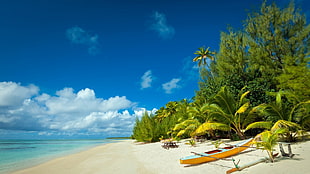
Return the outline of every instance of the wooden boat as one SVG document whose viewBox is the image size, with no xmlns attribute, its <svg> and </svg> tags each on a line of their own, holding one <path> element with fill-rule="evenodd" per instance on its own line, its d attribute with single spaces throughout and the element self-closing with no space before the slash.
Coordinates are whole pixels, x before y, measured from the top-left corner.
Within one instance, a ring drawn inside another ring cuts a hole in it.
<svg viewBox="0 0 310 174">
<path fill-rule="evenodd" d="M 193 155 L 181 158 L 180 161 L 181 164 L 199 164 L 213 161 L 224 158 L 229 157 L 235 155 L 248 148 L 253 140 L 253 138 L 249 138 L 251 139 L 248 139 L 235 145 L 228 146 L 223 148 L 219 148 L 215 150 L 205 152 L 201 153 L 195 153 L 195 155 Z"/>
</svg>

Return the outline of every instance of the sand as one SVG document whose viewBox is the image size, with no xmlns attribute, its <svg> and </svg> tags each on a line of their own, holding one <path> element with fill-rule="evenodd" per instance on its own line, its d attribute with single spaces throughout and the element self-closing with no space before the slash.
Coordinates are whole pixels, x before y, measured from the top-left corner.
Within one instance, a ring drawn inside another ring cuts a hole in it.
<svg viewBox="0 0 310 174">
<path fill-rule="evenodd" d="M 157 143 L 143 144 L 137 143 L 133 140 L 124 140 L 126 141 L 99 146 L 92 149 L 75 154 L 55 159 L 37 166 L 16 172 L 13 174 L 100 174 L 130 174 L 134 173 L 141 174 L 162 174 L 189 173 L 194 174 L 203 173 L 222 174 L 235 166 L 231 161 L 220 160 L 195 166 L 184 166 L 179 163 L 179 158 L 186 156 L 191 155 L 191 152 L 201 152 L 214 149 L 214 145 L 209 141 L 202 143 L 197 143 L 196 147 L 185 144 L 185 141 L 181 141 L 178 148 L 172 148 L 168 150 L 161 147 L 161 143 Z M 292 144 L 292 150 L 295 155 L 293 158 L 281 157 L 276 158 L 275 163 L 268 163 L 264 162 L 234 173 L 241 174 L 249 173 L 254 174 L 268 173 L 281 174 L 292 173 L 305 174 L 310 172 L 310 141 Z M 233 158 L 240 161 L 240 165 L 268 156 L 266 152 L 261 150 L 257 150 L 247 149 L 244 153 L 234 156 Z M 275 151 L 279 152 L 278 146 Z M 288 146 L 284 146 L 286 151 Z"/>
</svg>

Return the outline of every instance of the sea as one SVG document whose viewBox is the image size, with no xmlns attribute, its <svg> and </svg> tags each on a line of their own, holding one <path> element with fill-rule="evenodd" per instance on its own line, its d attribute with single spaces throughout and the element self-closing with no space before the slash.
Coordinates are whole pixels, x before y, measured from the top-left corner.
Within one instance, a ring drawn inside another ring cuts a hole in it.
<svg viewBox="0 0 310 174">
<path fill-rule="evenodd" d="M 118 140 L 106 139 L 101 140 L 0 140 L 0 174 L 7 174 L 19 170 L 31 167 L 48 161 L 52 159 L 76 153 L 101 145 L 109 143 L 114 143 Z"/>
</svg>

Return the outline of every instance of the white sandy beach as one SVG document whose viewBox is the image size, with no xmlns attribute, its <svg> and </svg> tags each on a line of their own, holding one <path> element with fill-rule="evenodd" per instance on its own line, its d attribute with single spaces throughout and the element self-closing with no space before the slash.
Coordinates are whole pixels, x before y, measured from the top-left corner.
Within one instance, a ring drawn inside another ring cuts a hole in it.
<svg viewBox="0 0 310 174">
<path fill-rule="evenodd" d="M 179 143 L 179 148 L 174 148 L 167 150 L 162 148 L 160 143 L 142 144 L 136 143 L 132 140 L 127 140 L 117 143 L 108 144 L 96 147 L 92 149 L 75 154 L 55 159 L 37 166 L 16 172 L 13 174 L 100 174 L 126 174 L 130 173 L 145 174 L 160 174 L 189 173 L 194 174 L 203 173 L 222 174 L 234 167 L 231 161 L 220 160 L 195 166 L 185 167 L 179 163 L 179 158 L 190 155 L 192 151 L 197 152 L 201 152 L 214 149 L 214 147 L 210 141 L 203 143 L 198 143 L 196 147 L 192 147 L 182 142 Z M 288 173 L 305 174 L 310 172 L 310 141 L 292 144 L 292 150 L 295 155 L 293 158 L 277 157 L 275 163 L 261 163 L 241 171 L 234 172 L 238 174 L 252 173 L 251 174 L 265 173 L 284 174 Z M 232 157 L 238 161 L 240 159 L 240 165 L 256 160 L 268 155 L 265 151 L 248 149 L 241 154 Z M 288 146 L 284 146 L 286 151 Z M 279 152 L 278 147 L 276 151 Z"/>
</svg>

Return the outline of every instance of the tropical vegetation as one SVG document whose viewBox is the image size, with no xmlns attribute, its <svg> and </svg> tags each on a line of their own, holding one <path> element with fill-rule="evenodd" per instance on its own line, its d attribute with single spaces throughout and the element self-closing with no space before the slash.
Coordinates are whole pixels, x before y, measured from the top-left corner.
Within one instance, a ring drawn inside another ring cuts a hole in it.
<svg viewBox="0 0 310 174">
<path fill-rule="evenodd" d="M 200 69 L 200 80 L 198 84 L 199 88 L 191 100 L 170 101 L 154 114 L 145 113 L 142 117 L 136 119 L 132 137 L 138 141 L 153 142 L 166 138 L 193 138 L 197 136 L 207 136 L 211 138 L 226 137 L 233 139 L 241 139 L 258 134 L 263 140 L 255 143 L 264 148 L 272 159 L 272 149 L 279 137 L 289 141 L 296 141 L 296 136 L 310 129 L 310 26 L 306 21 L 306 17 L 300 10 L 296 8 L 293 1 L 284 8 L 280 8 L 274 3 L 270 4 L 264 0 L 259 10 L 250 13 L 245 21 L 242 29 L 238 30 L 231 28 L 220 34 L 220 47 L 218 51 L 210 51 L 210 48 L 200 47 L 194 54 L 193 63 L 198 62 Z"/>
</svg>

